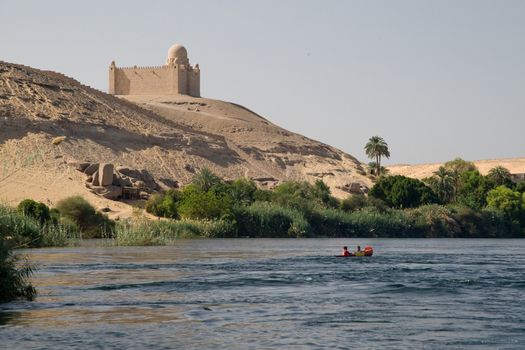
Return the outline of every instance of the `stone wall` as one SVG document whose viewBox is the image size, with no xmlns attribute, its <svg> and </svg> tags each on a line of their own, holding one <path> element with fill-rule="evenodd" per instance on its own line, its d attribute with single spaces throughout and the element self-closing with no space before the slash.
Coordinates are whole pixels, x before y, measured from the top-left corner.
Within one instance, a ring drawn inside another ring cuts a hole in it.
<svg viewBox="0 0 525 350">
<path fill-rule="evenodd" d="M 109 71 L 109 93 L 116 95 L 156 95 L 185 94 L 196 97 L 200 97 L 200 70 L 195 68 L 182 65 L 147 67 L 136 67 L 120 68 L 112 64 Z"/>
</svg>

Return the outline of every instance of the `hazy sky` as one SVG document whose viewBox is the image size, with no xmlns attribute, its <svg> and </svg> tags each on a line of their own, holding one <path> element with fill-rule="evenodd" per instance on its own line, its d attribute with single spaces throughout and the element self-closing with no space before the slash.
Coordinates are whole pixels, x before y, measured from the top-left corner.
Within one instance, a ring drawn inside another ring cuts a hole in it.
<svg viewBox="0 0 525 350">
<path fill-rule="evenodd" d="M 168 47 L 177 41 L 187 48 L 191 62 L 201 64 L 201 94 L 206 97 L 221 99 L 242 104 L 283 127 L 335 146 L 365 161 L 363 147 L 370 136 L 380 135 L 388 142 L 392 155 L 388 164 L 443 161 L 459 156 L 469 160 L 525 156 L 525 1 L 437 1 L 325 1 L 193 1 L 12 1 L 0 0 L 0 60 L 24 64 L 39 68 L 60 71 L 100 90 L 107 91 L 109 62 L 114 59 L 119 66 L 164 64 Z"/>
</svg>

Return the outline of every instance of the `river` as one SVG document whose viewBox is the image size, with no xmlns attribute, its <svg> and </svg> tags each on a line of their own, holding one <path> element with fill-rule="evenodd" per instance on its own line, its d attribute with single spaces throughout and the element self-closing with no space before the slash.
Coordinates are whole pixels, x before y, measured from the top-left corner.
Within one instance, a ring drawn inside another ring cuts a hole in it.
<svg viewBox="0 0 525 350">
<path fill-rule="evenodd" d="M 119 247 L 88 245 L 83 247 L 28 250 L 24 252 L 38 268 L 33 280 L 40 294 L 34 302 L 18 301 L 0 306 L 0 349 L 172 349 L 337 349 L 360 348 L 402 349 L 523 349 L 525 345 L 525 240 L 395 239 L 246 239 L 217 240 L 181 240 L 173 247 Z M 335 258 L 344 244 L 352 248 L 357 244 L 374 246 L 374 256 L 365 258 Z"/>
</svg>

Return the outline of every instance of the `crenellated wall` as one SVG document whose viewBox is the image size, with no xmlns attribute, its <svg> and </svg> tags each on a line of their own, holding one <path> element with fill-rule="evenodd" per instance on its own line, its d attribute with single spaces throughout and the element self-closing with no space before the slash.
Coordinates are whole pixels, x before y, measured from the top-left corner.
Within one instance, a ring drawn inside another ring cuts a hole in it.
<svg viewBox="0 0 525 350">
<path fill-rule="evenodd" d="M 117 67 L 113 61 L 109 68 L 109 93 L 116 95 L 157 95 L 184 94 L 196 97 L 200 97 L 200 68 L 182 64 L 146 67 Z"/>
</svg>

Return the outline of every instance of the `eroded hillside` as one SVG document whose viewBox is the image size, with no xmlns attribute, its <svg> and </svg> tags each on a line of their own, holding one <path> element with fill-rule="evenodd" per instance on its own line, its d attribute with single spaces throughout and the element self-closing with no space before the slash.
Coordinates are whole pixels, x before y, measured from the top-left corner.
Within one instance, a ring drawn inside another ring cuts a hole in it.
<svg viewBox="0 0 525 350">
<path fill-rule="evenodd" d="M 313 181 L 320 178 L 329 184 L 335 196 L 344 197 L 350 187 L 369 186 L 371 181 L 362 175 L 362 165 L 353 157 L 337 149 L 283 129 L 241 106 L 231 103 L 201 98 L 160 96 L 148 99 L 128 95 L 127 100 L 95 90 L 61 74 L 18 65 L 0 62 L 0 198 L 12 203 L 29 196 L 52 204 L 60 198 L 76 193 L 91 196 L 93 201 L 101 201 L 87 192 L 82 175 L 67 165 L 76 162 L 106 162 L 142 170 L 151 175 L 160 189 L 189 182 L 196 170 L 207 167 L 227 180 L 243 176 L 253 178 L 262 186 L 272 186 L 281 181 L 292 179 Z M 61 145 L 53 145 L 51 140 L 59 136 L 66 136 Z"/>
</svg>

